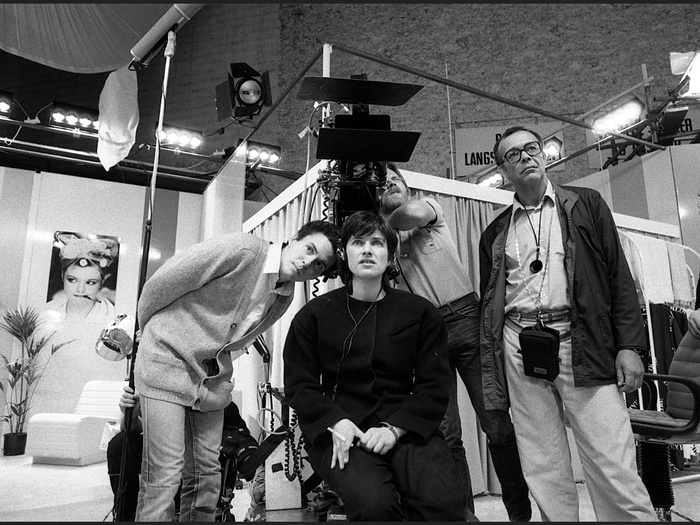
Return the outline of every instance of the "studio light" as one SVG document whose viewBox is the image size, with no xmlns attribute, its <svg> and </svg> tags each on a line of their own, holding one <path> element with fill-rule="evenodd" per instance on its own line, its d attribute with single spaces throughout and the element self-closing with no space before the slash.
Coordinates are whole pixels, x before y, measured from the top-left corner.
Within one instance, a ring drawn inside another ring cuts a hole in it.
<svg viewBox="0 0 700 525">
<path fill-rule="evenodd" d="M 263 106 L 272 106 L 269 72 L 265 71 L 262 75 L 246 63 L 231 63 L 231 72 L 228 76 L 228 80 L 216 86 L 216 108 L 219 121 L 227 120 L 231 117 L 238 118 L 244 117 L 251 118 L 261 112 Z"/>
<path fill-rule="evenodd" d="M 9 118 L 12 111 L 14 101 L 14 97 L 12 93 L 6 91 L 0 90 L 0 116 L 7 117 Z"/>
<path fill-rule="evenodd" d="M 259 165 L 274 167 L 278 166 L 281 155 L 281 147 L 275 145 L 267 144 L 259 142 L 247 141 L 246 158 L 246 162 L 251 163 L 256 163 Z M 228 153 L 229 156 L 232 152 L 234 148 L 231 148 L 231 153 Z M 243 141 L 239 140 L 238 145 Z"/>
<path fill-rule="evenodd" d="M 496 188 L 502 185 L 503 181 L 503 176 L 497 172 L 478 182 L 477 185 L 485 187 L 494 187 Z"/>
<path fill-rule="evenodd" d="M 688 78 L 687 91 L 679 96 L 682 98 L 692 98 L 696 99 L 700 98 L 700 53 L 694 51 L 692 52 L 682 53 L 670 52 L 670 58 L 672 74 L 677 75 L 682 75 Z"/>
<path fill-rule="evenodd" d="M 100 356 L 110 361 L 119 361 L 131 355 L 133 350 L 133 337 L 135 330 L 135 318 L 127 314 L 119 314 L 109 325 L 102 330 L 95 346 L 96 353 Z"/>
<path fill-rule="evenodd" d="M 199 149 L 203 142 L 203 135 L 202 131 L 179 127 L 167 124 L 163 124 L 163 128 L 158 138 L 159 138 L 161 145 L 173 148 L 180 150 L 195 151 Z"/>
<path fill-rule="evenodd" d="M 599 136 L 618 131 L 633 124 L 641 119 L 645 106 L 638 98 L 634 97 L 605 115 L 595 119 L 592 124 L 595 131 Z"/>
<path fill-rule="evenodd" d="M 91 134 L 96 134 L 99 128 L 98 110 L 55 101 L 50 105 L 49 116 L 49 126 L 72 130 L 78 132 L 85 132 Z"/>
<path fill-rule="evenodd" d="M 545 159 L 550 162 L 561 158 L 560 154 L 563 146 L 563 142 L 555 136 L 544 141 L 544 149 Z"/>
</svg>

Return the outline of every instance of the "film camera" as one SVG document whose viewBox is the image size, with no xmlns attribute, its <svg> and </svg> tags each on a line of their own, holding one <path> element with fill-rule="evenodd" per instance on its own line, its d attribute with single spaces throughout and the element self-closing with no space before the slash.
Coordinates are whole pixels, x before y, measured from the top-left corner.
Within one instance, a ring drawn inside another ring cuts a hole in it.
<svg viewBox="0 0 700 525">
<path fill-rule="evenodd" d="M 352 105 L 351 114 L 337 114 L 331 119 L 323 119 L 324 124 L 318 131 L 316 159 L 329 161 L 319 174 L 318 183 L 332 203 L 332 221 L 340 227 L 346 216 L 358 211 L 379 209 L 379 191 L 386 183 L 386 162 L 404 162 L 409 160 L 420 135 L 419 132 L 391 131 L 390 115 L 374 115 L 369 113 L 369 105 L 399 106 L 404 104 L 423 87 L 421 85 L 368 81 L 365 75 L 358 75 L 348 79 L 321 77 L 305 77 L 296 98 L 304 100 L 324 101 Z"/>
</svg>

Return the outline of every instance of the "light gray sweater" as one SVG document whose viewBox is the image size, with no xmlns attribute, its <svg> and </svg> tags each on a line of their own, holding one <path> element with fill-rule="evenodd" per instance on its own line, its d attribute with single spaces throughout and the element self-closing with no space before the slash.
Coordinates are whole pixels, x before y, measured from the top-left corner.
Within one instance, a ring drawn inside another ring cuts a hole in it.
<svg viewBox="0 0 700 525">
<path fill-rule="evenodd" d="M 223 408 L 230 403 L 233 386 L 231 380 L 233 367 L 229 352 L 245 347 L 281 317 L 290 305 L 293 297 L 278 295 L 274 303 L 257 326 L 252 327 L 243 339 L 229 343 L 231 337 L 249 310 L 253 290 L 262 271 L 269 247 L 269 243 L 250 234 L 232 233 L 211 238 L 173 256 L 145 283 L 138 305 L 138 321 L 142 333 L 135 363 L 135 390 L 146 396 L 188 406 L 204 412 Z"/>
</svg>

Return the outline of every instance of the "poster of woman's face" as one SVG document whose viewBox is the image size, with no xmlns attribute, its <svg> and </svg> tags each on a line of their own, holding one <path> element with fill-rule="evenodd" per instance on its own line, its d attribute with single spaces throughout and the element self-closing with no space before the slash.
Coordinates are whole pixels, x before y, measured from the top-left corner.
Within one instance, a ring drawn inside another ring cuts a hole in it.
<svg viewBox="0 0 700 525">
<path fill-rule="evenodd" d="M 103 322 L 114 317 L 114 305 L 115 301 L 120 239 L 112 236 L 63 231 L 55 231 L 47 295 L 47 309 L 62 321 L 84 321 Z"/>
</svg>

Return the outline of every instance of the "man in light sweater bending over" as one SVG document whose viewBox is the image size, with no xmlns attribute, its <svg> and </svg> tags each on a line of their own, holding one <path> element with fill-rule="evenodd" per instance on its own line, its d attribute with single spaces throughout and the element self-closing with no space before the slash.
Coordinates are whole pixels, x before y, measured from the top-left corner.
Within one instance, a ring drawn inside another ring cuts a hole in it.
<svg viewBox="0 0 700 525">
<path fill-rule="evenodd" d="M 295 283 L 330 274 L 336 269 L 339 229 L 329 222 L 313 221 L 302 227 L 288 244 L 271 243 L 249 234 L 233 233 L 218 236 L 195 245 L 171 258 L 146 282 L 138 303 L 138 317 L 141 335 L 138 359 L 135 363 L 135 386 L 141 400 L 143 423 L 143 454 L 136 521 L 173 521 L 175 497 L 182 478 L 180 521 L 213 521 L 221 481 L 219 459 L 224 409 L 231 401 L 232 355 L 240 352 L 281 317 L 291 304 Z"/>
</svg>

